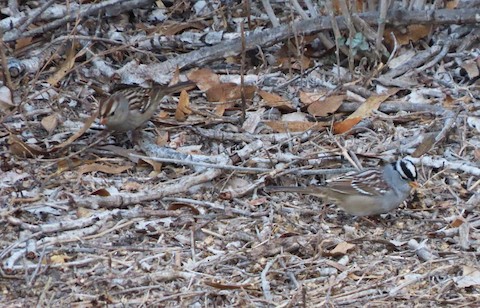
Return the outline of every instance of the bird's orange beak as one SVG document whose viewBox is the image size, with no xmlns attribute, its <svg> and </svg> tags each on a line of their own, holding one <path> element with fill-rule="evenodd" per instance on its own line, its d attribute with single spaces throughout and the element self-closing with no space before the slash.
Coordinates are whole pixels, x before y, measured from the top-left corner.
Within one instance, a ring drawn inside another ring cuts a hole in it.
<svg viewBox="0 0 480 308">
<path fill-rule="evenodd" d="M 409 185 L 413 188 L 418 188 L 421 186 L 415 181 L 411 181 L 413 182 L 409 182 Z"/>
<path fill-rule="evenodd" d="M 107 118 L 106 117 L 102 117 L 100 118 L 100 122 L 102 125 L 106 125 L 107 121 Z"/>
</svg>

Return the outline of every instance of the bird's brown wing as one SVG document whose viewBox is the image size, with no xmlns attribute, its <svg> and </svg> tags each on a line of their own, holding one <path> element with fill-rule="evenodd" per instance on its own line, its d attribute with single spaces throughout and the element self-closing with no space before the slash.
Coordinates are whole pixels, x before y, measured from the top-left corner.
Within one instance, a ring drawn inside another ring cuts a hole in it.
<svg viewBox="0 0 480 308">
<path fill-rule="evenodd" d="M 359 194 L 369 196 L 378 196 L 384 194 L 389 188 L 387 183 L 381 179 L 383 175 L 381 171 L 372 169 L 373 170 L 366 170 L 356 174 L 350 176 L 346 176 L 332 181 L 327 184 L 327 187 L 336 193 L 342 194 L 349 195 Z"/>
</svg>

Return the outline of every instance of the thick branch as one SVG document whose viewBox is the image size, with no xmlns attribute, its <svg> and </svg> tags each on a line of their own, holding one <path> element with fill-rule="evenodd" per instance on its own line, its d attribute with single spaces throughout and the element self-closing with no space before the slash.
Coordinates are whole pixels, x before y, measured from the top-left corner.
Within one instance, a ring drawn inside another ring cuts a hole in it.
<svg viewBox="0 0 480 308">
<path fill-rule="evenodd" d="M 214 46 L 205 47 L 195 51 L 173 58 L 162 63 L 145 66 L 130 66 L 127 68 L 119 70 L 120 75 L 127 74 L 131 75 L 133 74 L 142 79 L 152 79 L 159 82 L 163 80 L 165 75 L 172 72 L 179 67 L 180 69 L 194 66 L 198 66 L 220 58 L 237 55 L 242 51 L 241 38 L 223 42 Z M 478 12 L 471 9 L 453 10 L 444 9 L 432 11 L 407 11 L 403 10 L 391 11 L 387 17 L 386 25 L 395 26 L 414 24 L 470 24 L 478 22 L 477 18 Z M 260 32 L 255 31 L 246 37 L 246 49 L 251 50 L 263 46 L 269 46 L 283 40 L 287 39 L 295 34 L 311 35 L 319 32 L 331 29 L 331 22 L 329 17 L 322 16 L 296 22 L 291 25 L 286 25 L 265 30 Z M 377 25 L 379 16 L 377 12 L 368 12 L 357 15 L 369 25 Z M 347 25 L 343 16 L 336 16 L 337 22 L 340 29 L 346 29 Z"/>
</svg>

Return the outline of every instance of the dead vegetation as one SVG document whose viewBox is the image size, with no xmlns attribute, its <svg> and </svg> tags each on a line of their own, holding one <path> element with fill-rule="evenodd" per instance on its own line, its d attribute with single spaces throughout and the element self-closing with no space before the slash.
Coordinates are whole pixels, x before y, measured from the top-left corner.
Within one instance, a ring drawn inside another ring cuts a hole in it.
<svg viewBox="0 0 480 308">
<path fill-rule="evenodd" d="M 4 306 L 169 306 L 210 307 L 237 306 L 308 307 L 331 306 L 474 306 L 479 300 L 480 122 L 478 1 L 425 2 L 421 1 L 364 2 L 334 1 L 187 1 L 111 0 L 95 2 L 28 1 L 24 2 L 0 0 L 0 54 L 3 76 L 0 89 L 0 203 L 1 207 L 0 276 L 0 302 Z M 372 167 L 408 155 L 418 168 L 422 185 L 398 211 L 361 221 L 319 198 L 288 193 L 267 194 L 264 185 L 313 185 L 357 167 Z M 146 128 L 134 134 L 107 134 L 97 120 L 98 105 L 120 84 L 148 87 L 155 83 L 174 83 L 189 79 L 197 86 L 165 101 Z"/>
</svg>

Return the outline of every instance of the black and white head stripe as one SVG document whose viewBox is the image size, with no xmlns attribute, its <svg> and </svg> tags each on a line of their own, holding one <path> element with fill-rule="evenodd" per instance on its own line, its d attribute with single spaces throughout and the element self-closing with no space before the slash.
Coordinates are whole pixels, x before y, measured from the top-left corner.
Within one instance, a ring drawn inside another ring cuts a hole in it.
<svg viewBox="0 0 480 308">
<path fill-rule="evenodd" d="M 408 181 L 416 181 L 417 177 L 417 171 L 415 166 L 410 160 L 406 159 L 401 159 L 394 163 L 394 167 L 396 171 L 400 174 L 402 178 Z"/>
</svg>

